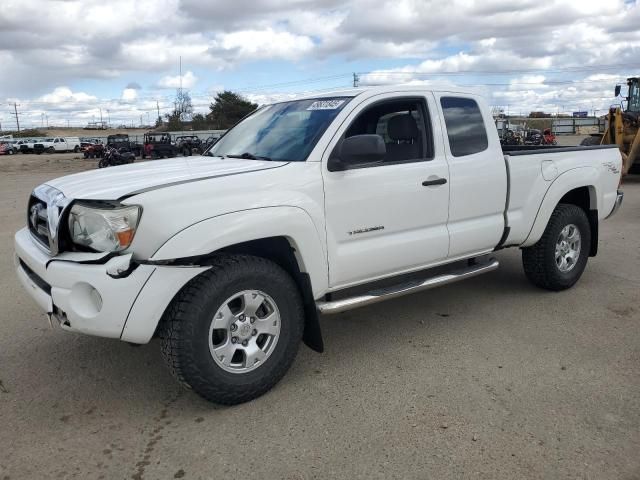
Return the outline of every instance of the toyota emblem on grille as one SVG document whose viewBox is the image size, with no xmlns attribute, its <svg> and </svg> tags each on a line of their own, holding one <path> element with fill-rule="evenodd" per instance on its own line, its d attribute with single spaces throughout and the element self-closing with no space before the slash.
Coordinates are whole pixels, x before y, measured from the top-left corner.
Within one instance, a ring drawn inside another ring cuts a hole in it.
<svg viewBox="0 0 640 480">
<path fill-rule="evenodd" d="M 31 226 L 35 229 L 37 229 L 37 220 L 40 212 L 43 208 L 44 207 L 40 204 L 34 204 L 30 209 L 30 213 L 29 218 Z"/>
</svg>

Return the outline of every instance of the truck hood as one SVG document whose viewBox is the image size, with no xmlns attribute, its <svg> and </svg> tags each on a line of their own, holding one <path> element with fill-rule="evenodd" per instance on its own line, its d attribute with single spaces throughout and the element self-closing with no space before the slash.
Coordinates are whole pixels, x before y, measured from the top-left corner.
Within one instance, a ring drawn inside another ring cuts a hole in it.
<svg viewBox="0 0 640 480">
<path fill-rule="evenodd" d="M 45 183 L 61 191 L 67 198 L 76 199 L 115 200 L 145 191 L 181 183 L 228 176 L 277 168 L 288 164 L 284 162 L 197 156 L 142 162 L 94 170 L 61 177 Z"/>
</svg>

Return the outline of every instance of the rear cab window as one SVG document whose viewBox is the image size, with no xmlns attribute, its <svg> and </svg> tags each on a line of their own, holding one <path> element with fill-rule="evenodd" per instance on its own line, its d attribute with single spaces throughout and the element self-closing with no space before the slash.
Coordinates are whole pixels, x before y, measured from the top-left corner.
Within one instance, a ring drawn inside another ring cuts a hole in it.
<svg viewBox="0 0 640 480">
<path fill-rule="evenodd" d="M 488 148 L 488 138 L 481 111 L 476 101 L 470 98 L 447 96 L 440 99 L 442 109 L 446 127 L 451 154 L 455 157 L 460 157 L 481 152 Z"/>
</svg>

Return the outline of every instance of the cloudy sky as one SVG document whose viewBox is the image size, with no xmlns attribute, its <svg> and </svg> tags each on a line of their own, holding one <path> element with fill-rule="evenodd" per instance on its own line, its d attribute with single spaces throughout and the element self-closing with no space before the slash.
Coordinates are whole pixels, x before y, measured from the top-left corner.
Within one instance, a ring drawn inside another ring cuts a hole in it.
<svg viewBox="0 0 640 480">
<path fill-rule="evenodd" d="M 553 111 L 604 110 L 613 102 L 613 86 L 628 76 L 640 74 L 640 0 L 446 0 L 233 0 L 3 0 L 0 6 L 0 120 L 4 129 L 16 122 L 10 112 L 16 101 L 23 125 L 58 124 L 83 125 L 89 120 L 110 119 L 112 124 L 153 122 L 158 104 L 162 114 L 169 112 L 180 80 L 178 65 L 182 56 L 182 86 L 190 91 L 197 111 L 205 111 L 216 91 L 229 88 L 261 103 L 293 93 L 349 87 L 356 71 L 362 84 L 412 83 L 473 85 L 487 96 L 491 104 L 514 113 L 541 110 Z"/>
</svg>

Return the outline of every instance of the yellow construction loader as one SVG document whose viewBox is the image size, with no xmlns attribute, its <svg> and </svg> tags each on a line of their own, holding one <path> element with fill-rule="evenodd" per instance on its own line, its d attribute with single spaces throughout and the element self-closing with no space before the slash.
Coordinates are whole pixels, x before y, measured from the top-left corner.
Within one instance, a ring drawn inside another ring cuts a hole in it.
<svg viewBox="0 0 640 480">
<path fill-rule="evenodd" d="M 635 164 L 635 169 L 639 169 L 640 165 L 640 77 L 627 78 L 628 92 L 626 99 L 626 107 L 622 104 L 621 106 L 611 107 L 607 117 L 607 125 L 604 134 L 593 135 L 583 140 L 582 145 L 617 144 L 621 152 L 623 160 L 623 175 L 627 175 Z M 618 84 L 615 88 L 615 97 L 619 96 L 622 88 Z"/>
</svg>

